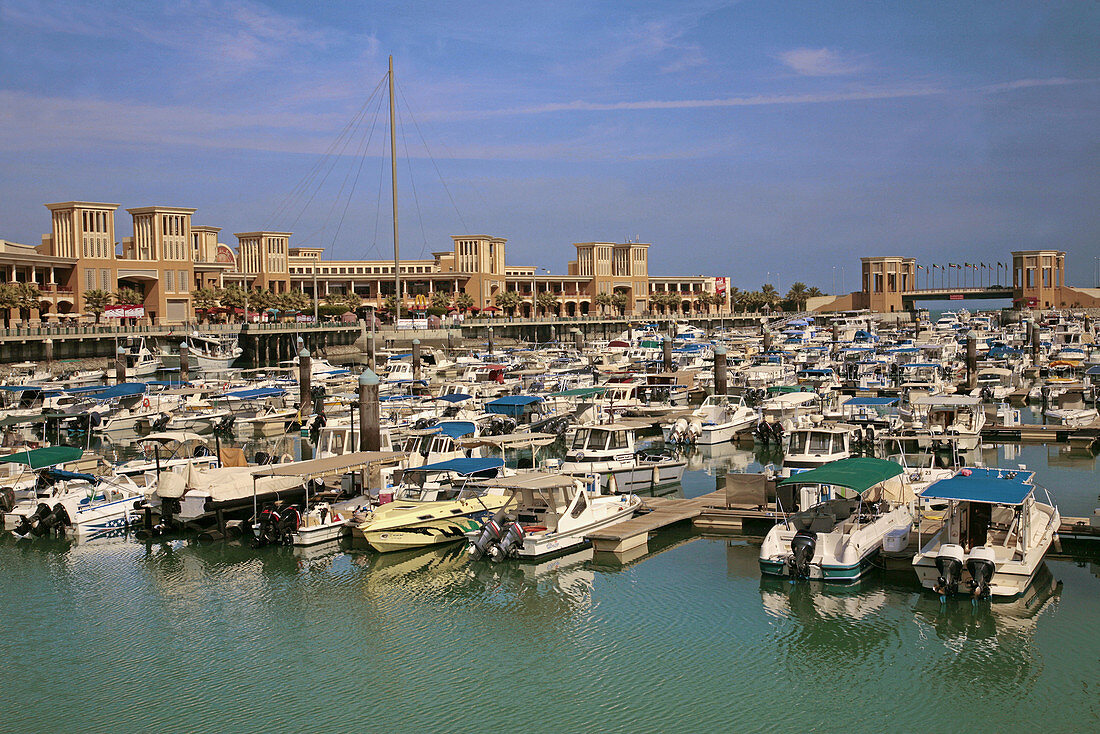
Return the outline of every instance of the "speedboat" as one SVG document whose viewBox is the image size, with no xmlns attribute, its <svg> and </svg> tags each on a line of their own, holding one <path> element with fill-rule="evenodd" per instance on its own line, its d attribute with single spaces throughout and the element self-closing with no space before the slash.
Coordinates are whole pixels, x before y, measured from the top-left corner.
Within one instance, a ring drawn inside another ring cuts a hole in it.
<svg viewBox="0 0 1100 734">
<path fill-rule="evenodd" d="M 781 481 L 777 488 L 783 519 L 768 532 L 761 546 L 759 564 L 763 575 L 852 583 L 865 574 L 883 547 L 884 539 L 891 534 L 907 535 L 913 522 L 913 494 L 905 479 L 903 468 L 893 462 L 872 458 L 849 458 L 797 474 Z"/>
<path fill-rule="evenodd" d="M 237 336 L 226 337 L 215 335 L 204 335 L 194 332 L 189 339 L 189 357 L 194 360 L 197 371 L 204 372 L 226 372 L 243 353 L 243 349 L 239 346 Z"/>
<path fill-rule="evenodd" d="M 1016 596 L 1024 591 L 1036 573 L 1060 526 L 1060 513 L 1047 493 L 1045 503 L 1037 501 L 1034 471 L 966 467 L 953 476 L 934 483 L 921 492 L 920 499 L 925 506 L 944 515 L 941 528 L 922 545 L 912 561 L 921 585 L 944 598 L 955 595 L 963 586 L 973 598 Z"/>
<path fill-rule="evenodd" d="M 705 399 L 704 403 L 693 411 L 691 415 L 661 426 L 666 443 L 693 443 L 699 445 L 712 445 L 730 441 L 738 432 L 755 425 L 757 418 L 756 411 L 745 404 L 743 397 L 730 395 L 710 395 Z"/>
<path fill-rule="evenodd" d="M 144 496 L 144 491 L 130 477 L 121 475 L 103 477 L 81 472 L 73 472 L 52 467 L 38 471 L 37 480 L 29 495 L 19 499 L 4 519 L 6 527 L 10 527 L 15 535 L 23 538 L 70 534 L 85 539 L 104 533 L 125 529 L 136 514 L 134 507 Z"/>
<path fill-rule="evenodd" d="M 601 492 L 597 481 L 591 477 L 585 478 L 546 472 L 532 472 L 485 482 L 488 488 L 505 491 L 507 498 L 502 510 L 466 536 L 470 542 L 466 550 L 473 561 L 487 556 L 498 562 L 510 557 L 529 559 L 560 553 L 583 546 L 591 533 L 631 516 L 641 505 L 641 499 L 635 495 L 608 495 Z"/>
<path fill-rule="evenodd" d="M 630 493 L 640 491 L 651 491 L 659 487 L 680 482 L 687 460 L 667 454 L 651 453 L 637 450 L 636 425 L 617 423 L 578 428 L 561 467 L 562 473 L 578 475 L 598 475 L 601 488 L 608 493 Z"/>
<path fill-rule="evenodd" d="M 789 434 L 781 469 L 781 473 L 784 477 L 851 457 L 856 439 L 863 434 L 859 426 L 843 423 L 824 423 L 819 415 L 813 415 L 811 426 L 794 428 Z"/>
<path fill-rule="evenodd" d="M 364 542 L 378 552 L 400 551 L 461 540 L 466 532 L 477 529 L 483 521 L 502 507 L 506 499 L 503 491 L 481 483 L 504 473 L 504 461 L 499 458 L 459 458 L 406 470 L 392 500 L 346 522 L 353 537 Z"/>
</svg>

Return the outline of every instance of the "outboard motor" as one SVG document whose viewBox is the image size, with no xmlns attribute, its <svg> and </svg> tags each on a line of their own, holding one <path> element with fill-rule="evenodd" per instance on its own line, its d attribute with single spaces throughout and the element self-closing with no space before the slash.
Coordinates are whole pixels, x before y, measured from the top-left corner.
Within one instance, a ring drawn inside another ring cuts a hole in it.
<svg viewBox="0 0 1100 734">
<path fill-rule="evenodd" d="M 782 423 L 780 421 L 776 421 L 771 427 L 774 443 L 778 446 L 782 445 L 784 430 Z"/>
<path fill-rule="evenodd" d="M 222 435 L 231 434 L 236 418 L 234 415 L 230 414 L 216 421 L 213 427 L 213 431 Z"/>
<path fill-rule="evenodd" d="M 468 555 L 474 560 L 478 560 L 489 551 L 489 547 L 494 547 L 501 537 L 503 532 L 501 527 L 495 519 L 490 518 L 485 521 L 477 538 L 470 543 L 467 549 Z"/>
<path fill-rule="evenodd" d="M 7 514 L 13 509 L 16 503 L 13 490 L 8 487 L 0 488 L 0 514 Z"/>
<path fill-rule="evenodd" d="M 297 530 L 301 522 L 301 516 L 297 507 L 291 505 L 281 508 L 269 504 L 261 513 L 258 536 L 252 544 L 253 548 L 260 548 L 270 544 L 289 545 L 292 541 L 292 536 Z"/>
<path fill-rule="evenodd" d="M 21 523 L 15 528 L 13 532 L 21 537 L 25 537 L 33 531 L 41 521 L 45 517 L 51 512 L 51 508 L 45 503 L 39 503 L 34 513 L 29 516 L 24 517 Z"/>
<path fill-rule="evenodd" d="M 957 593 L 959 583 L 961 579 L 965 555 L 961 546 L 954 544 L 949 544 L 942 546 L 935 562 L 940 575 L 933 587 L 933 591 L 939 594 L 942 600 L 947 596 Z"/>
<path fill-rule="evenodd" d="M 788 559 L 788 565 L 791 578 L 808 579 L 810 574 L 810 565 L 816 549 L 816 533 L 806 530 L 798 530 L 791 541 L 791 555 Z"/>
<path fill-rule="evenodd" d="M 62 530 L 66 527 L 73 524 L 63 504 L 57 503 L 51 512 L 44 517 L 33 530 L 34 534 L 40 537 L 50 532 L 55 528 Z"/>
<path fill-rule="evenodd" d="M 995 556 L 992 549 L 982 546 L 972 549 L 966 562 L 966 567 L 972 578 L 969 582 L 973 599 L 987 599 L 991 594 L 990 584 L 996 569 Z"/>
<path fill-rule="evenodd" d="M 761 444 L 766 445 L 771 442 L 772 434 L 769 424 L 763 420 L 757 425 L 756 432 L 757 437 Z"/>
<path fill-rule="evenodd" d="M 167 413 L 162 413 L 151 421 L 151 426 L 154 431 L 159 432 L 166 430 L 167 425 L 171 418 L 171 415 Z"/>
<path fill-rule="evenodd" d="M 518 522 L 513 522 L 506 527 L 502 537 L 499 542 L 490 548 L 490 556 L 494 562 L 499 562 L 503 560 L 514 551 L 517 547 L 521 547 L 524 536 L 524 531 Z"/>
</svg>

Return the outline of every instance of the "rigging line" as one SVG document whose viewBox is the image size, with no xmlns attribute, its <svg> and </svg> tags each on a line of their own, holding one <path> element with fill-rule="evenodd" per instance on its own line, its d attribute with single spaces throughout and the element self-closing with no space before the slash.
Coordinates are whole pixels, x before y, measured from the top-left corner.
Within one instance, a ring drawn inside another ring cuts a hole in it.
<svg viewBox="0 0 1100 734">
<path fill-rule="evenodd" d="M 410 180 L 410 185 L 414 200 L 423 239 L 422 246 L 418 259 L 423 259 L 424 253 L 427 247 L 426 233 L 421 210 L 419 204 L 411 162 L 411 156 L 408 149 L 407 140 L 404 127 L 402 125 L 401 130 L 402 143 L 406 154 L 406 161 L 409 172 Z M 400 115 L 400 108 L 398 108 L 398 115 Z"/>
<path fill-rule="evenodd" d="M 278 223 L 279 219 L 308 189 L 310 183 L 316 176 L 329 158 L 357 123 L 358 118 L 362 116 L 369 107 L 371 100 L 381 87 L 380 83 L 355 114 L 344 126 L 338 135 L 329 145 L 323 154 L 317 158 L 312 167 L 287 195 L 275 210 L 268 223 L 269 225 Z"/>
<path fill-rule="evenodd" d="M 331 174 L 354 137 L 356 132 L 369 110 L 371 102 L 382 86 L 381 80 L 362 107 L 351 120 L 311 172 L 307 179 L 302 183 L 301 191 L 293 195 L 294 199 L 300 200 L 305 194 L 311 184 L 327 163 L 327 169 L 316 184 L 311 195 L 286 228 L 288 231 L 295 227 Z M 297 204 L 292 200 L 288 205 L 287 209 Z"/>
<path fill-rule="evenodd" d="M 362 141 L 358 147 L 357 156 L 359 160 L 359 166 L 357 170 L 361 170 L 363 160 L 377 124 L 378 115 L 381 105 L 381 95 L 378 106 L 375 110 L 375 114 L 369 131 L 365 131 Z M 350 165 L 348 170 L 333 201 L 321 231 L 323 236 L 342 197 L 344 191 L 352 172 Z M 346 213 L 347 206 L 353 194 L 355 183 L 348 194 L 347 203 L 345 203 L 344 212 Z M 359 176 L 358 171 L 354 179 L 357 183 Z M 335 247 L 335 234 L 331 245 Z M 340 220 L 342 223 L 343 217 L 342 213 Z"/>
<path fill-rule="evenodd" d="M 363 145 L 360 152 L 359 163 L 352 185 L 347 197 L 333 236 L 330 252 L 335 253 L 336 242 L 359 179 L 366 157 L 366 152 L 373 137 L 378 110 L 376 110 L 375 119 L 372 123 L 370 133 Z"/>
<path fill-rule="evenodd" d="M 383 154 L 380 159 L 379 183 L 377 188 L 376 215 L 373 238 L 370 250 L 367 252 L 374 252 L 380 255 L 377 246 L 378 230 L 380 221 L 381 203 L 381 197 L 384 184 L 384 178 L 387 158 L 386 153 L 389 148 L 388 136 L 384 136 L 383 143 Z"/>
<path fill-rule="evenodd" d="M 421 140 L 444 189 L 448 196 L 463 227 L 464 232 L 470 231 L 465 222 L 450 190 L 446 183 L 425 139 L 421 131 L 418 123 L 408 102 L 403 93 L 403 89 L 398 88 L 398 92 L 401 99 L 409 113 L 410 118 Z"/>
</svg>

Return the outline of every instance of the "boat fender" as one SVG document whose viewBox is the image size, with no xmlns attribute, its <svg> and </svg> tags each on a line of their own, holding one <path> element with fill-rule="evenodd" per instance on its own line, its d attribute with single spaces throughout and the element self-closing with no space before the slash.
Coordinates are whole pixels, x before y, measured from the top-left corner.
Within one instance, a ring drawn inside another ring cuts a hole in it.
<svg viewBox="0 0 1100 734">
<path fill-rule="evenodd" d="M 144 398 L 142 403 L 142 407 L 147 409 L 151 407 L 151 403 L 149 399 L 148 398 Z"/>
</svg>

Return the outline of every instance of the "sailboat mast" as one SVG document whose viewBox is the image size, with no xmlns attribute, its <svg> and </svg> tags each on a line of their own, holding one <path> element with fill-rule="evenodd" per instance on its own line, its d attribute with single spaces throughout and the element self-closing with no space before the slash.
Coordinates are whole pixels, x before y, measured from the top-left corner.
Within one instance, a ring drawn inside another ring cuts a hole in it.
<svg viewBox="0 0 1100 734">
<path fill-rule="evenodd" d="M 392 205 L 394 256 L 395 304 L 394 324 L 395 328 L 401 313 L 402 297 L 399 252 L 398 222 L 397 185 L 396 150 L 395 145 L 395 117 L 393 59 L 390 54 L 388 75 L 389 91 L 391 170 Z"/>
</svg>

